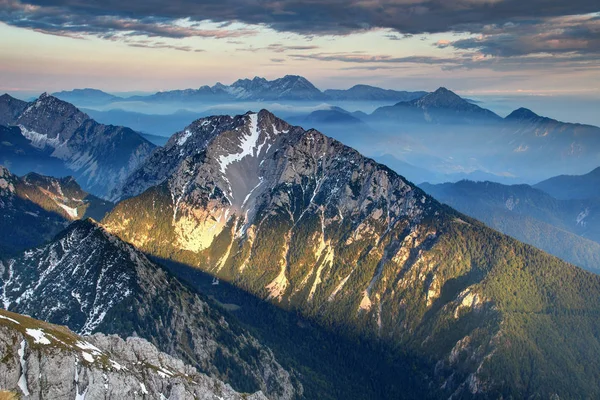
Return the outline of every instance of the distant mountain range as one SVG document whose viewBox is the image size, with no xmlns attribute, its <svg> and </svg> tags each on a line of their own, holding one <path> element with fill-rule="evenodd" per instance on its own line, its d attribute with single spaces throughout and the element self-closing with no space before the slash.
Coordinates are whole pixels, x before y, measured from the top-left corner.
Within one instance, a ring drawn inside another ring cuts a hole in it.
<svg viewBox="0 0 600 400">
<path fill-rule="evenodd" d="M 3 138 L 0 155 L 0 161 L 18 173 L 33 171 L 56 176 L 64 175 L 64 171 L 69 171 L 86 191 L 102 197 L 106 196 L 113 188 L 139 165 L 151 152 L 156 147 L 133 130 L 123 127 L 99 124 L 71 104 L 44 93 L 35 102 L 27 103 L 15 99 L 7 95 L 0 96 L 0 125 L 4 126 L 0 131 Z M 14 125 L 18 128 L 6 128 Z M 20 150 L 14 151 L 17 146 Z"/>
<path fill-rule="evenodd" d="M 506 185 L 490 182 L 461 181 L 456 183 L 447 183 L 435 185 L 427 184 L 419 185 L 425 191 L 440 201 L 464 213 L 485 223 L 489 226 L 526 243 L 530 244 L 572 263 L 595 272 L 600 273 L 600 198 L 576 200 L 558 200 L 543 191 L 527 185 Z"/>
<path fill-rule="evenodd" d="M 83 106 L 106 104 L 122 101 L 173 102 L 180 103 L 205 102 L 244 101 L 325 101 L 329 100 L 342 101 L 376 101 L 395 102 L 412 100 L 422 96 L 427 93 L 422 91 L 414 92 L 388 90 L 366 85 L 357 85 L 347 90 L 326 90 L 322 92 L 304 77 L 295 75 L 288 75 L 271 81 L 261 77 L 256 77 L 252 79 L 240 79 L 229 85 L 218 83 L 212 86 L 202 86 L 197 89 L 174 90 L 160 92 L 146 96 L 135 96 L 124 98 L 114 96 L 96 89 L 79 89 L 54 93 L 53 95 L 61 99 Z"/>
</svg>

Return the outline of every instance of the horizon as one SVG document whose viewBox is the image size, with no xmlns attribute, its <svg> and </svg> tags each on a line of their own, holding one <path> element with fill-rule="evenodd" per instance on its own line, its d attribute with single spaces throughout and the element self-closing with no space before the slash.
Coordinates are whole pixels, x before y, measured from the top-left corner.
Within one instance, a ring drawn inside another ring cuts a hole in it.
<svg viewBox="0 0 600 400">
<path fill-rule="evenodd" d="M 442 85 L 431 89 L 425 88 L 410 90 L 372 85 L 361 82 L 355 82 L 351 86 L 338 88 L 321 87 L 304 75 L 285 74 L 271 79 L 260 76 L 246 77 L 238 77 L 229 83 L 217 82 L 210 82 L 193 87 L 164 89 L 164 91 L 191 89 L 195 90 L 205 85 L 212 86 L 221 83 L 229 86 L 238 80 L 245 79 L 264 78 L 270 81 L 288 76 L 298 76 L 306 79 L 322 92 L 329 89 L 346 90 L 359 85 L 365 85 L 387 89 L 402 91 L 420 91 L 433 92 L 440 88 L 445 88 L 469 100 L 473 100 L 476 105 L 491 110 L 503 118 L 519 108 L 526 108 L 541 116 L 555 119 L 562 122 L 600 126 L 600 116 L 596 111 L 600 106 L 600 92 L 593 92 L 583 91 L 576 93 L 549 90 L 535 91 L 526 91 L 520 90 L 514 91 L 494 90 L 488 91 L 458 90 Z M 116 96 L 123 97 L 126 101 L 128 97 L 153 95 L 156 91 L 114 91 L 106 90 L 100 87 L 80 87 L 70 89 L 66 88 L 54 91 L 0 91 L 24 101 L 31 101 L 43 93 L 54 94 L 62 91 L 67 92 L 86 89 L 97 90 Z M 269 109 L 269 102 L 253 102 L 259 105 L 263 104 Z M 337 105 L 335 101 L 321 104 Z M 181 111 L 193 111 L 182 106 Z M 141 114 L 154 115 L 150 111 Z"/>
</svg>

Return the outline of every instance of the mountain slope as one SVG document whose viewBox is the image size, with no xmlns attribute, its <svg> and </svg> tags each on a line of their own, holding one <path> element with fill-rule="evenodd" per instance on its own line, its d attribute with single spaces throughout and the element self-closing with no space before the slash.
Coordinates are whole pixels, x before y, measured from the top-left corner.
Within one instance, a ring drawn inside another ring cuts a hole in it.
<svg viewBox="0 0 600 400">
<path fill-rule="evenodd" d="M 485 223 L 489 226 L 515 238 L 539 248 L 567 261 L 597 273 L 600 272 L 600 224 L 597 216 L 600 209 L 600 201 L 563 201 L 557 200 L 543 192 L 526 185 L 514 185 L 510 186 L 489 182 L 460 181 L 456 183 L 447 183 L 435 185 L 427 184 L 419 185 L 425 191 L 440 201 Z"/>
<path fill-rule="evenodd" d="M 27 102 L 14 98 L 7 94 L 0 95 L 0 124 L 5 126 L 10 124 L 27 108 L 28 104 Z"/>
<path fill-rule="evenodd" d="M 12 174 L 5 168 L 0 165 L 0 208 L 2 212 L 0 216 L 0 255 L 13 254 L 24 249 L 37 246 L 51 239 L 67 225 L 68 221 L 89 217 L 102 218 L 112 208 L 113 204 L 97 198 L 81 190 L 78 184 L 71 177 L 60 179 L 48 177 L 35 174 L 29 174 L 21 178 Z"/>
<path fill-rule="evenodd" d="M 121 202 L 104 220 L 106 229 L 153 255 L 173 259 L 201 269 L 288 310 L 299 312 L 322 326 L 361 340 L 371 340 L 391 346 L 390 356 L 423 361 L 424 385 L 434 396 L 473 397 L 596 397 L 600 392 L 596 359 L 600 356 L 600 339 L 597 331 L 600 303 L 600 278 L 496 232 L 439 203 L 389 169 L 314 130 L 291 126 L 264 110 L 235 117 L 216 117 L 199 120 L 198 125 L 212 128 L 178 133 L 171 140 L 176 158 L 155 159 L 153 163 L 170 163 L 159 175 L 138 174 L 136 190 L 142 194 Z M 206 143 L 201 147 L 185 148 L 188 140 Z"/>
<path fill-rule="evenodd" d="M 370 116 L 371 119 L 383 119 L 413 123 L 458 124 L 489 123 L 498 122 L 502 120 L 499 116 L 488 110 L 480 107 L 462 98 L 446 88 L 441 87 L 435 91 L 413 100 L 398 103 L 392 106 L 381 107 L 375 110 Z"/>
<path fill-rule="evenodd" d="M 385 101 L 396 102 L 411 101 L 420 98 L 427 94 L 427 92 L 419 91 L 413 92 L 384 89 L 367 85 L 356 85 L 346 90 L 340 90 L 328 89 L 324 91 L 325 96 L 330 100 L 347 101 Z"/>
<path fill-rule="evenodd" d="M 548 179 L 533 186 L 543 191 L 558 199 L 596 199 L 600 198 L 600 168 L 597 168 L 592 171 L 583 175 L 563 175 Z"/>
<path fill-rule="evenodd" d="M 278 365 L 271 352 L 199 296 L 150 261 L 141 253 L 117 239 L 91 220 L 74 222 L 50 244 L 26 252 L 18 257 L 5 261 L 0 272 L 1 298 L 5 309 L 66 326 L 80 334 L 99 332 L 127 337 L 134 335 L 147 339 L 162 351 L 177 357 L 210 375 L 226 381 L 238 390 L 246 392 L 264 391 L 269 398 L 288 399 L 297 394 L 297 389 L 291 383 L 289 374 Z"/>
<path fill-rule="evenodd" d="M 155 146 L 135 132 L 128 128 L 99 124 L 72 105 L 49 95 L 43 94 L 35 102 L 29 103 L 25 109 L 7 124 L 20 126 L 22 135 L 31 142 L 30 146 L 41 150 L 62 161 L 64 165 L 82 185 L 85 190 L 103 197 L 107 195 L 112 189 L 144 160 Z M 8 98 L 2 98 L 0 103 L 8 104 L 13 102 Z"/>
<path fill-rule="evenodd" d="M 267 399 L 259 392 L 249 396 L 234 392 L 229 385 L 200 373 L 194 368 L 160 351 L 144 339 L 132 337 L 124 340 L 115 336 L 96 335 L 83 337 L 75 334 L 64 327 L 53 325 L 18 314 L 0 310 L 0 353 L 3 357 L 0 366 L 0 387 L 9 392 L 29 398 L 43 398 L 54 399 L 63 398 L 82 399 L 111 398 L 120 399 L 141 397 L 155 399 L 175 398 L 180 399 Z"/>
<path fill-rule="evenodd" d="M 595 126 L 567 123 L 540 116 L 527 109 L 519 108 L 506 117 L 496 140 L 490 145 L 507 147 L 508 162 L 520 162 L 519 158 L 523 159 L 529 167 L 539 166 L 552 175 L 554 170 L 571 172 L 575 171 L 590 170 L 597 167 L 600 163 L 600 159 L 597 150 L 600 146 L 600 128 Z M 565 193 L 562 197 L 557 193 L 557 198 L 566 198 L 570 195 Z"/>
<path fill-rule="evenodd" d="M 44 173 L 53 176 L 66 176 L 70 174 L 69 170 L 62 161 L 51 156 L 51 152 L 33 146 L 31 141 L 22 135 L 22 130 L 18 127 L 13 126 L 9 127 L 0 125 L 0 164 L 12 170 L 14 174 L 23 175 L 32 172 Z"/>
</svg>

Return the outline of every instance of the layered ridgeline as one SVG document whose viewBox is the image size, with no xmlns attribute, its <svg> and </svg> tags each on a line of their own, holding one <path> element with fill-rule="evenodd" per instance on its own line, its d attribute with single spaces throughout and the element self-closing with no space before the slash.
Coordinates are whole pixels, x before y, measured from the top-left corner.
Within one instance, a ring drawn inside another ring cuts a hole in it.
<svg viewBox="0 0 600 400">
<path fill-rule="evenodd" d="M 287 75 L 280 78 L 270 80 L 260 77 L 255 77 L 251 79 L 239 79 L 230 85 L 217 83 L 212 86 L 205 85 L 200 87 L 181 90 L 172 90 L 160 92 L 150 95 L 135 96 L 124 98 L 112 95 L 96 89 L 79 89 L 54 93 L 53 95 L 63 100 L 79 105 L 96 105 L 132 101 L 159 102 L 187 102 L 203 102 L 214 103 L 226 101 L 380 101 L 398 102 L 413 100 L 428 93 L 420 91 L 412 92 L 391 90 L 365 85 L 356 85 L 346 90 L 328 90 L 322 91 L 317 88 L 306 78 L 298 75 Z"/>
<path fill-rule="evenodd" d="M 202 372 L 231 384 L 236 390 L 249 393 L 261 390 L 271 399 L 291 399 L 302 389 L 291 384 L 291 377 L 277 362 L 269 349 L 264 346 L 194 292 L 151 262 L 141 253 L 110 234 L 91 220 L 75 221 L 50 244 L 28 251 L 20 256 L 3 262 L 0 266 L 0 299 L 5 309 L 57 324 L 65 325 L 78 334 L 89 334 L 99 332 L 118 335 L 122 337 L 138 336 L 146 339 L 159 349 L 197 368 Z"/>
<path fill-rule="evenodd" d="M 37 151 L 39 158 L 58 159 L 65 170 L 69 170 L 86 191 L 104 197 L 148 156 L 155 146 L 129 128 L 99 124 L 74 106 L 47 94 L 43 94 L 33 103 L 25 103 L 6 95 L 0 96 L 0 125 L 19 127 L 21 136 L 28 140 L 27 151 L 22 155 L 28 159 L 36 159 L 28 155 Z M 47 174 L 56 175 L 56 171 L 47 171 L 48 162 L 27 164 L 22 162 L 21 153 L 7 154 L 3 158 L 7 158 L 10 165 L 18 165 L 21 170 L 13 169 L 17 173 L 25 173 L 31 171 Z M 0 148 L 4 153 L 11 149 Z M 4 159 L 0 161 L 6 164 Z"/>
<path fill-rule="evenodd" d="M 144 339 L 133 337 L 124 340 L 116 336 L 97 334 L 90 336 L 80 336 L 62 326 L 54 325 L 0 309 L 0 353 L 3 357 L 0 363 L 0 396 L 12 394 L 16 398 L 79 399 L 117 399 L 134 398 L 163 399 L 226 399 L 231 400 L 252 399 L 267 399 L 261 392 L 250 395 L 237 393 L 229 385 L 199 372 L 193 367 L 160 351 L 153 345 Z"/>
<path fill-rule="evenodd" d="M 390 345 L 390 359 L 416 357 L 425 361 L 428 378 L 422 384 L 435 395 L 461 397 L 479 396 L 520 398 L 533 396 L 570 398 L 598 396 L 600 343 L 596 327 L 600 321 L 600 278 L 501 234 L 442 205 L 392 171 L 316 131 L 291 126 L 266 111 L 234 117 L 203 118 L 172 137 L 164 149 L 157 150 L 148 164 L 134 175 L 125 196 L 137 196 L 121 202 L 103 221 L 108 230 L 153 255 L 177 260 L 209 272 L 286 309 L 297 310 L 325 327 Z"/>
<path fill-rule="evenodd" d="M 551 178 L 536 184 L 534 187 L 548 193 L 558 199 L 600 199 L 600 167 L 599 167 L 586 174 L 582 175 L 563 175 Z"/>
<path fill-rule="evenodd" d="M 526 243 L 530 244 L 565 260 L 595 272 L 600 272 L 600 199 L 576 200 L 558 200 L 544 192 L 527 185 L 505 185 L 489 182 L 460 181 L 456 183 L 447 183 L 435 185 L 421 183 L 420 187 L 438 200 L 466 214 L 483 222 L 489 226 Z"/>
<path fill-rule="evenodd" d="M 2 212 L 0 216 L 0 255 L 10 254 L 39 245 L 51 239 L 59 232 L 64 229 L 70 221 L 89 217 L 100 219 L 112 208 L 113 204 L 89 194 L 81 189 L 72 177 L 62 178 L 54 178 L 31 173 L 21 177 L 15 176 L 7 169 L 0 165 L 0 208 Z"/>
<path fill-rule="evenodd" d="M 588 125 L 568 123 L 537 115 L 529 109 L 519 108 L 504 118 L 444 88 L 439 89 L 416 100 L 378 108 L 371 115 L 361 117 L 373 127 L 378 135 L 368 135 L 355 143 L 374 154 L 389 154 L 413 165 L 426 168 L 439 175 L 448 174 L 448 182 L 454 172 L 485 172 L 495 181 L 507 182 L 506 178 L 517 178 L 521 182 L 535 182 L 559 174 L 577 174 L 597 168 L 600 163 L 598 152 L 600 145 L 600 128 Z M 342 131 L 338 137 L 345 141 Z M 394 132 L 393 138 L 389 136 L 388 132 Z"/>
</svg>

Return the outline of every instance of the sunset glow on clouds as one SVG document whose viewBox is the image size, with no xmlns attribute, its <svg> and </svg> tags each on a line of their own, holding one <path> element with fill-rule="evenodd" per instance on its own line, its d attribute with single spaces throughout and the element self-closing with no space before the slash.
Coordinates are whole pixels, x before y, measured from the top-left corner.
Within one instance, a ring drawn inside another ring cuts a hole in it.
<svg viewBox="0 0 600 400">
<path fill-rule="evenodd" d="M 494 0 L 463 0 L 455 2 L 412 0 L 252 1 L 242 0 L 202 1 L 179 0 L 161 3 L 142 1 L 119 1 L 87 2 L 79 0 L 0 0 L 0 91 L 36 91 L 68 89 L 78 87 L 95 87 L 110 91 L 142 91 L 194 87 L 219 81 L 230 83 L 237 78 L 259 76 L 274 78 L 287 74 L 302 74 L 322 88 L 345 88 L 359 82 L 401 89 L 431 89 L 443 85 L 466 91 L 523 90 L 598 91 L 600 84 L 600 16 L 597 2 L 576 0 L 571 2 Z"/>
</svg>

